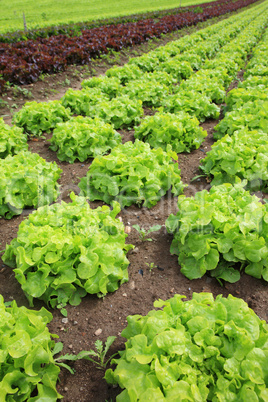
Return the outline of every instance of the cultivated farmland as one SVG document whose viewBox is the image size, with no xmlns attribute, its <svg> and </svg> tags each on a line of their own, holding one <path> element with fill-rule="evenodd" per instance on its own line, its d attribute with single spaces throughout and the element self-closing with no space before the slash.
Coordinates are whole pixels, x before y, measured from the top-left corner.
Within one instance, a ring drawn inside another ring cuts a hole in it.
<svg viewBox="0 0 268 402">
<path fill-rule="evenodd" d="M 63 401 L 143 401 L 150 398 L 158 401 L 203 400 L 267 400 L 268 331 L 267 326 L 268 239 L 267 176 L 268 164 L 267 123 L 267 36 L 268 4 L 266 0 L 216 23 L 191 32 L 170 42 L 163 38 L 163 45 L 139 56 L 126 59 L 129 53 L 124 52 L 118 66 L 108 67 L 115 53 L 89 65 L 94 74 L 68 88 L 58 85 L 59 92 L 41 101 L 34 87 L 55 84 L 56 76 L 44 76 L 44 82 L 16 88 L 18 99 L 32 91 L 36 96 L 18 108 L 13 106 L 12 89 L 3 98 L 3 109 L 0 178 L 2 263 L 0 270 L 0 293 L 7 303 L 14 299 L 21 308 L 5 306 L 0 298 L 1 369 L 0 386 L 4 400 L 38 400 L 42 395 L 53 402 L 63 394 Z M 87 358 L 97 359 L 96 355 L 83 352 L 99 348 L 107 341 L 110 348 L 98 367 Z M 57 336 L 55 350 L 47 328 Z M 116 354 L 111 366 L 105 361 L 120 350 L 121 358 Z M 72 78 L 66 71 L 64 86 Z M 63 365 L 67 363 L 71 365 L 72 374 Z M 11 123 L 10 109 L 16 109 Z"/>
</svg>

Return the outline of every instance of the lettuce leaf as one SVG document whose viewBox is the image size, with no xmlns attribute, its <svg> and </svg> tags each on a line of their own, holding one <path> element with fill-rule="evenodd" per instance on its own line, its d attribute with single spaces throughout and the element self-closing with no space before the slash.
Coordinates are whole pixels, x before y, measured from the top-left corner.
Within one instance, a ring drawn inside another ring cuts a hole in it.
<svg viewBox="0 0 268 402">
<path fill-rule="evenodd" d="M 55 162 L 47 162 L 37 154 L 26 151 L 13 156 L 9 155 L 4 159 L 0 161 L 0 216 L 9 219 L 16 215 L 20 215 L 25 207 L 35 207 L 46 205 L 56 200 L 59 194 L 59 185 L 57 182 L 62 171 Z"/>
<path fill-rule="evenodd" d="M 58 124 L 54 130 L 50 141 L 51 143 L 50 149 L 57 152 L 58 160 L 65 161 L 72 163 L 77 159 L 82 162 L 89 158 L 93 158 L 99 155 L 103 155 L 113 148 L 121 143 L 121 137 L 119 133 L 113 129 L 113 127 L 99 119 L 84 118 L 80 116 L 71 118 L 68 122 Z"/>
<path fill-rule="evenodd" d="M 140 125 L 135 128 L 135 132 L 134 134 L 135 138 L 142 140 L 149 143 L 151 147 L 156 148 L 160 147 L 166 151 L 169 144 L 172 146 L 172 150 L 177 153 L 189 152 L 193 149 L 198 149 L 207 135 L 207 132 L 199 126 L 199 121 L 194 117 L 185 112 L 180 112 L 176 114 L 166 113 L 157 113 L 153 116 L 146 116 Z"/>
<path fill-rule="evenodd" d="M 227 183 L 221 185 L 213 186 L 209 192 L 206 190 L 196 193 L 195 197 L 187 198 L 181 195 L 178 199 L 178 212 L 175 216 L 171 214 L 166 222 L 167 231 L 174 236 L 170 250 L 172 254 L 178 255 L 178 260 L 181 267 L 181 271 L 187 278 L 192 279 L 200 278 L 209 270 L 213 276 L 218 277 L 215 270 L 221 263 L 221 269 L 218 273 L 222 279 L 222 267 L 226 266 L 225 280 L 233 283 L 234 279 L 233 271 L 228 268 L 233 265 L 245 267 L 245 272 L 257 278 L 263 277 L 267 281 L 268 259 L 268 204 L 262 204 L 258 198 L 252 195 L 242 187 L 246 184 L 242 182 L 234 185 Z M 236 279 L 240 279 L 237 274 Z"/>
<path fill-rule="evenodd" d="M 3 122 L 5 121 L 0 117 L 0 158 L 4 158 L 9 155 L 13 155 L 17 154 L 22 151 L 28 151 L 27 136 L 23 133 L 23 129 L 15 126 L 11 127 Z"/>
<path fill-rule="evenodd" d="M 128 142 L 113 149 L 109 155 L 95 158 L 90 166 L 86 177 L 81 179 L 79 185 L 82 195 L 88 197 L 91 201 L 96 200 L 102 200 L 109 204 L 114 200 L 118 201 L 122 207 L 129 206 L 133 204 L 143 205 L 150 208 L 157 203 L 160 199 L 170 188 L 173 194 L 178 195 L 185 187 L 181 181 L 179 166 L 172 160 L 177 158 L 177 154 L 172 152 L 170 145 L 165 153 L 161 148 L 155 149 L 151 149 L 149 145 L 137 140 L 134 143 Z"/>
<path fill-rule="evenodd" d="M 127 251 L 133 247 L 125 244 L 126 236 L 122 222 L 114 217 L 121 211 L 117 202 L 113 204 L 113 210 L 106 206 L 91 209 L 85 198 L 76 196 L 72 192 L 71 196 L 72 202 L 68 204 L 63 203 L 39 208 L 20 224 L 17 236 L 6 248 L 3 258 L 6 264 L 14 269 L 15 276 L 32 306 L 34 298 L 39 298 L 53 307 L 57 306 L 61 308 L 68 302 L 73 305 L 78 305 L 85 294 L 104 294 L 117 290 L 120 285 L 128 280 L 127 268 L 129 263 L 126 257 Z"/>
<path fill-rule="evenodd" d="M 177 294 L 167 301 L 159 300 L 154 303 L 155 307 L 164 309 L 152 310 L 145 316 L 136 315 L 127 317 L 128 325 L 122 332 L 122 336 L 127 339 L 124 350 L 120 352 L 120 358 L 111 360 L 116 366 L 114 370 L 108 369 L 105 374 L 106 381 L 110 384 L 119 384 L 123 391 L 117 398 L 118 401 L 143 401 L 147 400 L 166 401 L 200 401 L 215 400 L 230 401 L 265 400 L 267 391 L 268 327 L 266 321 L 261 321 L 242 299 L 235 298 L 230 294 L 226 299 L 220 295 L 214 300 L 212 293 L 193 293 L 191 300 L 183 301 L 185 297 Z"/>
<path fill-rule="evenodd" d="M 43 399 L 50 402 L 54 402 L 63 397 L 57 392 L 56 385 L 60 369 L 55 362 L 53 356 L 53 351 L 55 343 L 51 337 L 57 338 L 57 335 L 50 334 L 47 325 L 52 319 L 52 315 L 44 308 L 38 311 L 28 309 L 25 307 L 18 307 L 15 301 L 12 302 L 10 307 L 6 307 L 2 296 L 0 294 L 0 360 L 1 364 L 0 377 L 1 401 L 30 401 Z M 36 396 L 31 398 L 33 391 Z"/>
<path fill-rule="evenodd" d="M 61 101 L 54 100 L 56 101 L 42 102 L 38 103 L 34 101 L 30 102 L 26 102 L 24 106 L 16 113 L 14 115 L 13 119 L 13 123 L 22 128 L 28 134 L 35 137 L 39 137 L 44 132 L 50 132 L 59 123 L 66 121 L 71 117 L 69 109 L 64 107 Z"/>
</svg>

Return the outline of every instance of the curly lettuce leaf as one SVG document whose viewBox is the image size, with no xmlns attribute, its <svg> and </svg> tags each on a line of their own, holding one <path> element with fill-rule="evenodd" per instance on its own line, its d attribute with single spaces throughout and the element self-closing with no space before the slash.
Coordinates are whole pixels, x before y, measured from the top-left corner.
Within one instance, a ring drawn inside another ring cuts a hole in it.
<svg viewBox="0 0 268 402">
<path fill-rule="evenodd" d="M 81 302 L 81 298 L 88 293 L 92 294 L 112 292 L 118 289 L 119 285 L 129 280 L 127 268 L 129 263 L 126 257 L 127 251 L 133 247 L 125 244 L 126 236 L 122 222 L 115 218 L 120 211 L 118 203 L 113 204 L 113 210 L 106 206 L 91 209 L 85 198 L 71 194 L 72 202 L 67 204 L 63 203 L 39 208 L 20 224 L 17 236 L 6 248 L 3 259 L 7 265 L 14 268 L 15 276 L 32 306 L 34 298 L 39 298 L 53 307 L 63 308 L 67 302 L 73 305 L 77 305 Z"/>
<path fill-rule="evenodd" d="M 105 374 L 106 381 L 110 384 L 118 384 L 123 389 L 117 399 L 124 401 L 144 401 L 152 398 L 157 401 L 187 400 L 192 402 L 211 400 L 265 400 L 267 387 L 268 331 L 267 323 L 259 318 L 242 299 L 235 298 L 230 294 L 226 299 L 220 295 L 214 300 L 212 293 L 193 293 L 192 300 L 182 301 L 185 296 L 177 295 L 167 301 L 159 300 L 154 303 L 155 307 L 163 309 L 152 310 L 145 316 L 136 315 L 127 317 L 128 325 L 122 332 L 122 336 L 126 338 L 125 349 L 120 352 L 120 358 L 111 360 L 116 366 L 114 370 L 108 369 Z"/>
<path fill-rule="evenodd" d="M 81 179 L 79 186 L 81 190 L 81 194 L 87 197 L 91 200 L 102 200 L 109 204 L 114 200 L 118 201 L 123 207 L 135 204 L 142 205 L 148 207 L 154 206 L 169 189 L 176 195 L 180 194 L 185 186 L 181 183 L 180 171 L 177 164 L 172 159 L 177 159 L 177 155 L 169 147 L 166 153 L 161 148 L 155 149 L 151 149 L 149 145 L 137 140 L 134 143 L 128 142 L 113 149 L 109 155 L 95 158 L 90 167 L 86 177 Z"/>
</svg>

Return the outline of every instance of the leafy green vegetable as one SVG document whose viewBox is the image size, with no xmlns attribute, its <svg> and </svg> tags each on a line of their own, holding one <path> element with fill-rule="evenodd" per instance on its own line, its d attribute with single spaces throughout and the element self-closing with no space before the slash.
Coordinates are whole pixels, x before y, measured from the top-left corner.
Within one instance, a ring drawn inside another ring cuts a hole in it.
<svg viewBox="0 0 268 402">
<path fill-rule="evenodd" d="M 212 69 L 212 70 L 221 68 L 224 69 L 228 76 L 230 76 L 232 80 L 233 79 L 235 78 L 237 72 L 239 71 L 240 67 L 234 60 L 227 57 L 223 55 L 220 55 L 214 59 L 210 60 L 207 60 L 202 67 L 204 69 Z M 230 77 L 227 81 L 225 78 L 225 89 L 230 82 Z"/>
<path fill-rule="evenodd" d="M 183 93 L 187 91 L 199 92 L 203 95 L 207 96 L 210 100 L 216 103 L 222 103 L 225 98 L 225 91 L 224 87 L 220 81 L 219 83 L 218 77 L 209 77 L 210 70 L 205 70 L 209 73 L 207 77 L 201 70 L 194 75 L 189 79 L 183 82 L 173 91 L 179 95 L 180 95 L 181 91 Z"/>
<path fill-rule="evenodd" d="M 104 154 L 117 145 L 121 143 L 121 137 L 119 133 L 114 130 L 112 126 L 98 119 L 84 118 L 80 116 L 68 120 L 68 122 L 58 124 L 54 131 L 51 140 L 50 139 L 51 144 L 50 148 L 54 151 L 58 151 L 57 155 L 59 160 L 72 163 L 77 159 L 82 162 L 89 158 L 93 158 L 99 155 L 103 155 Z"/>
<path fill-rule="evenodd" d="M 245 78 L 247 78 L 251 76 L 268 76 L 268 66 L 264 65 L 261 64 L 261 62 L 257 65 L 249 69 L 248 68 L 244 75 Z"/>
<path fill-rule="evenodd" d="M 164 71 L 173 76 L 178 82 L 185 79 L 189 78 L 193 73 L 193 70 L 189 62 L 185 61 L 181 61 L 177 59 L 174 60 L 173 58 L 160 64 L 157 68 L 157 70 Z"/>
<path fill-rule="evenodd" d="M 119 202 L 122 207 L 129 206 L 133 204 L 142 205 L 148 207 L 155 205 L 160 199 L 171 187 L 171 191 L 176 195 L 180 194 L 184 187 L 180 177 L 180 171 L 177 164 L 172 161 L 177 159 L 177 155 L 168 147 L 165 153 L 161 148 L 155 149 L 151 149 L 149 145 L 137 140 L 134 143 L 128 142 L 113 149 L 109 155 L 95 158 L 90 167 L 86 177 L 82 178 L 79 184 L 82 194 L 92 200 L 102 200 L 108 204 L 115 200 Z"/>
<path fill-rule="evenodd" d="M 196 117 L 200 122 L 204 122 L 205 120 L 211 118 L 216 120 L 219 116 L 220 110 L 218 106 L 211 102 L 210 98 L 196 91 L 182 91 L 178 94 L 166 96 L 162 102 L 162 108 L 159 109 L 160 112 L 165 111 L 163 112 L 177 113 L 183 111 L 191 115 Z"/>
<path fill-rule="evenodd" d="M 238 83 L 238 88 L 252 89 L 261 90 L 265 89 L 266 91 L 268 84 L 268 75 L 267 77 L 263 76 L 251 76 L 249 77 L 243 81 Z"/>
<path fill-rule="evenodd" d="M 262 131 L 267 133 L 268 127 L 268 101 L 257 100 L 255 101 L 250 101 L 244 104 L 240 107 L 232 111 L 226 113 L 225 117 L 215 126 L 215 130 L 214 137 L 216 139 L 222 138 L 226 134 L 232 135 L 235 131 L 247 128 L 250 130 L 257 130 Z"/>
<path fill-rule="evenodd" d="M 266 88 L 262 90 L 254 87 L 255 88 L 248 89 L 250 88 L 235 88 L 228 92 L 228 97 L 227 95 L 226 100 L 227 110 L 229 111 L 237 109 L 241 107 L 246 103 L 251 101 L 252 102 L 260 100 L 263 101 L 268 100 L 268 89 Z"/>
<path fill-rule="evenodd" d="M 227 135 L 212 145 L 212 149 L 208 152 L 206 157 L 201 161 L 202 165 L 200 167 L 203 172 L 214 177 L 211 183 L 213 185 L 217 185 L 228 182 L 234 184 L 237 180 L 237 176 L 241 179 L 246 179 L 248 183 L 246 187 L 252 191 L 260 189 L 268 191 L 268 134 L 257 131 L 244 130 L 236 131 L 231 137 Z"/>
<path fill-rule="evenodd" d="M 122 90 L 122 95 L 127 95 L 131 99 L 137 99 L 141 100 L 143 105 L 149 107 L 155 107 L 160 106 L 163 98 L 168 95 L 170 91 L 168 87 L 160 82 L 140 79 L 139 80 L 135 80 L 128 83 Z"/>
<path fill-rule="evenodd" d="M 235 298 L 231 294 L 226 298 L 219 294 L 214 301 L 212 293 L 193 293 L 192 300 L 182 301 L 186 297 L 177 294 L 167 301 L 159 300 L 154 303 L 155 307 L 164 309 L 150 311 L 146 316 L 136 315 L 127 317 L 128 325 L 122 332 L 122 336 L 126 338 L 125 349 L 119 353 L 121 358 L 111 360 L 116 366 L 115 370 L 108 369 L 105 374 L 106 381 L 110 384 L 118 384 L 123 390 L 117 398 L 117 401 L 181 401 L 243 401 L 266 401 L 268 385 L 267 380 L 268 368 L 268 325 L 255 314 L 242 299 Z"/>
<path fill-rule="evenodd" d="M 193 70 L 198 70 L 202 67 L 203 69 L 202 62 L 202 58 L 196 54 L 194 53 L 194 49 L 192 53 L 185 53 L 177 55 L 171 59 L 180 63 L 183 61 L 184 61 L 188 62 Z"/>
<path fill-rule="evenodd" d="M 26 151 L 14 156 L 8 156 L 2 160 L 0 158 L 0 216 L 9 219 L 16 215 L 20 215 L 25 207 L 36 207 L 48 204 L 56 200 L 59 194 L 58 190 L 59 186 L 57 182 L 62 171 L 55 162 L 51 163 L 46 161 L 36 153 Z"/>
<path fill-rule="evenodd" d="M 6 264 L 14 269 L 15 275 L 32 307 L 34 298 L 39 298 L 53 307 L 63 308 L 68 301 L 71 305 L 77 305 L 81 302 L 81 298 L 88 293 L 92 294 L 112 292 L 118 289 L 119 285 L 128 280 L 127 268 L 129 263 L 125 254 L 134 246 L 125 244 L 124 225 L 115 217 L 120 211 L 120 206 L 115 202 L 112 210 L 106 206 L 91 209 L 85 198 L 76 196 L 72 192 L 71 196 L 72 202 L 68 204 L 63 202 L 40 208 L 20 224 L 17 236 L 6 248 L 3 258 Z"/>
<path fill-rule="evenodd" d="M 14 114 L 13 123 L 22 128 L 28 134 L 35 137 L 39 137 L 43 132 L 48 132 L 55 128 L 57 124 L 66 121 L 70 118 L 70 111 L 67 107 L 67 110 L 60 101 L 54 100 L 56 101 L 42 102 L 38 103 L 34 101 L 30 102 L 26 102 L 25 104 L 18 112 Z"/>
<path fill-rule="evenodd" d="M 87 105 L 87 115 L 93 117 L 103 120 L 103 122 L 111 124 L 116 129 L 124 128 L 128 128 L 140 122 L 140 118 L 143 114 L 142 101 L 137 99 L 132 99 L 126 95 L 122 95 L 115 98 L 111 100 L 99 100 L 96 104 L 92 105 Z"/>
<path fill-rule="evenodd" d="M 157 55 L 152 52 L 148 53 L 138 57 L 130 58 L 128 63 L 131 67 L 133 65 L 138 67 L 138 68 L 144 72 L 152 72 L 157 69 L 157 68 L 161 63 Z"/>
<path fill-rule="evenodd" d="M 82 81 L 81 86 L 86 89 L 87 88 L 96 88 L 100 89 L 101 92 L 106 95 L 111 99 L 115 97 L 121 93 L 122 87 L 119 78 L 115 77 L 101 76 L 97 77 L 93 77 L 89 79 Z"/>
<path fill-rule="evenodd" d="M 166 113 L 157 113 L 153 116 L 146 116 L 141 125 L 136 127 L 134 134 L 135 138 L 148 142 L 154 149 L 160 147 L 166 151 L 169 144 L 172 146 L 172 150 L 177 153 L 185 152 L 189 152 L 193 149 L 198 149 L 208 133 L 199 126 L 199 122 L 196 117 L 192 116 L 183 111 L 176 114 Z"/>
<path fill-rule="evenodd" d="M 109 96 L 105 94 L 98 88 L 87 88 L 80 90 L 75 90 L 70 87 L 61 100 L 63 106 L 71 110 L 71 113 L 80 115 L 91 116 L 94 110 L 95 105 L 99 103 L 103 100 L 109 100 Z"/>
<path fill-rule="evenodd" d="M 106 76 L 109 77 L 115 77 L 119 79 L 121 84 L 124 85 L 128 82 L 134 80 L 138 79 L 142 77 L 144 73 L 143 72 L 138 66 L 126 64 L 122 66 L 115 66 L 111 68 L 106 71 Z"/>
<path fill-rule="evenodd" d="M 0 117 L 0 158 L 4 158 L 9 155 L 13 155 L 17 154 L 22 151 L 28 151 L 27 136 L 23 132 L 21 128 L 15 126 L 11 127 L 3 122 L 5 121 Z"/>
<path fill-rule="evenodd" d="M 233 281 L 233 270 L 232 266 L 236 263 L 245 268 L 246 273 L 257 278 L 263 277 L 268 282 L 268 204 L 263 205 L 256 196 L 252 196 L 242 187 L 246 184 L 242 182 L 232 185 L 228 183 L 212 187 L 209 193 L 206 189 L 197 193 L 194 198 L 178 197 L 178 212 L 175 216 L 171 213 L 166 222 L 167 231 L 173 234 L 174 238 L 170 249 L 171 253 L 179 256 L 178 260 L 182 268 L 181 272 L 189 279 L 201 278 L 206 272 L 215 270 L 220 262 L 224 262 L 225 276 L 225 281 Z"/>
<path fill-rule="evenodd" d="M 42 400 L 50 402 L 54 402 L 63 397 L 57 392 L 56 385 L 60 369 L 56 364 L 53 357 L 53 349 L 55 342 L 50 338 L 59 336 L 50 334 L 47 325 L 53 319 L 52 314 L 44 308 L 38 311 L 30 310 L 25 307 L 18 307 L 15 301 L 12 302 L 10 307 L 6 307 L 2 296 L 0 294 L 0 359 L 1 363 L 0 376 L 1 401 L 26 401 L 33 402 Z M 36 396 L 31 396 L 34 391 Z"/>
</svg>

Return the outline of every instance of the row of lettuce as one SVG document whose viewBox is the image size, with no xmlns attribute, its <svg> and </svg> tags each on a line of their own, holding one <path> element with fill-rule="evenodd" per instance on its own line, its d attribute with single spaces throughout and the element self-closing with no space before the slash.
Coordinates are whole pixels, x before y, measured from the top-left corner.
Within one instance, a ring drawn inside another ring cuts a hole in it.
<svg viewBox="0 0 268 402">
<path fill-rule="evenodd" d="M 78 305 L 84 295 L 112 292 L 128 279 L 126 252 L 134 246 L 125 244 L 124 225 L 117 217 L 121 207 L 135 204 L 152 207 L 171 186 L 174 195 L 179 195 L 184 187 L 176 161 L 178 153 L 198 148 L 206 134 L 199 126 L 199 121 L 218 117 L 226 90 L 263 34 L 267 19 L 266 4 L 232 18 L 131 61 L 126 66 L 109 69 L 105 76 L 85 81 L 81 91 L 68 90 L 60 102 L 28 103 L 15 117 L 13 128 L 2 125 L 2 132 L 12 139 L 8 145 L 2 147 L 1 176 L 3 180 L 1 215 L 9 218 L 21 212 L 24 206 L 42 206 L 21 223 L 17 236 L 6 248 L 3 261 L 12 268 L 31 306 L 36 297 L 53 307 L 64 308 L 67 303 Z M 243 301 L 230 296 L 226 299 L 219 296 L 214 300 L 211 294 L 194 294 L 192 300 L 186 302 L 178 295 L 168 301 L 159 301 L 154 305 L 165 309 L 151 312 L 146 317 L 136 316 L 128 317 L 128 326 L 121 335 L 127 338 L 126 348 L 114 362 L 117 366 L 114 371 L 108 370 L 105 376 L 108 383 L 119 384 L 124 391 L 117 397 L 117 401 L 131 402 L 152 399 L 159 401 L 187 400 L 194 401 L 219 400 L 224 401 L 247 400 L 266 401 L 268 397 L 267 369 L 268 349 L 268 328 Z M 178 254 L 183 274 L 190 278 L 199 278 L 208 271 L 219 280 L 235 281 L 239 279 L 238 266 L 245 269 L 248 274 L 268 280 L 268 207 L 243 188 L 247 183 L 237 179 L 231 184 L 228 176 L 224 183 L 214 183 L 210 191 L 198 192 L 194 198 L 179 196 L 179 213 L 166 221 L 167 230 L 175 235 L 170 252 Z M 5 318 L 0 321 L 1 346 L 0 387 L 4 402 L 12 395 L 13 400 L 37 400 L 42 396 L 54 401 L 60 396 L 55 388 L 59 369 L 51 351 L 54 344 L 47 336 L 46 323 L 52 318 L 42 310 L 37 322 L 26 308 L 18 309 L 14 301 L 10 308 L 0 300 L 0 315 Z M 254 50 L 241 87 L 230 92 L 227 98 L 227 112 L 217 128 L 217 141 L 202 163 L 204 171 L 218 180 L 216 165 L 209 169 L 209 160 L 221 142 L 250 132 L 253 139 L 255 130 L 266 142 L 262 150 L 255 150 L 257 143 L 250 142 L 246 153 L 254 152 L 253 161 L 262 154 L 267 163 L 267 141 L 265 137 L 265 115 L 260 111 L 260 125 L 256 127 L 258 111 L 254 112 L 254 130 L 250 130 L 245 116 L 251 104 L 266 102 L 265 68 L 266 36 Z M 57 196 L 60 171 L 58 167 L 27 151 L 27 135 L 39 135 L 54 128 L 51 145 L 61 159 L 71 162 L 94 157 L 86 177 L 81 179 L 80 187 L 85 197 L 71 195 L 72 202 L 49 205 Z M 134 126 L 136 141 L 120 144 L 121 138 L 116 129 Z M 227 119 L 235 111 L 243 118 L 247 127 L 232 132 Z M 114 208 L 105 206 L 92 210 L 87 202 L 99 198 Z M 143 106 L 160 108 L 154 116 L 148 116 L 141 121 Z M 262 185 L 263 177 L 254 175 L 254 181 Z M 30 397 L 37 385 L 38 396 Z M 253 164 L 248 161 L 243 173 Z M 228 164 L 229 151 L 224 166 Z M 260 68 L 260 56 L 264 64 Z"/>
<path fill-rule="evenodd" d="M 168 15 L 155 20 L 150 19 L 122 24 L 104 26 L 83 30 L 81 34 L 73 37 L 64 34 L 58 35 L 53 35 L 47 38 L 40 38 L 33 40 L 22 41 L 15 43 L 0 43 L 0 93 L 4 90 L 6 82 L 17 84 L 27 84 L 36 81 L 40 75 L 45 73 L 49 74 L 65 70 L 69 64 L 88 64 L 90 60 L 95 58 L 112 50 L 117 51 L 123 48 L 146 42 L 151 38 L 159 37 L 164 34 L 189 26 L 194 25 L 202 21 L 232 12 L 255 2 L 257 0 L 235 0 L 231 1 L 223 0 L 212 5 L 205 5 L 201 12 L 197 13 L 191 10 L 173 15 Z"/>
</svg>

